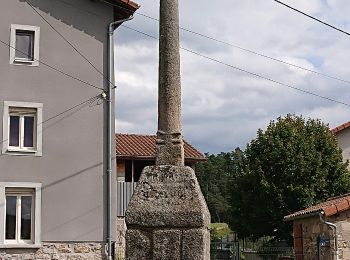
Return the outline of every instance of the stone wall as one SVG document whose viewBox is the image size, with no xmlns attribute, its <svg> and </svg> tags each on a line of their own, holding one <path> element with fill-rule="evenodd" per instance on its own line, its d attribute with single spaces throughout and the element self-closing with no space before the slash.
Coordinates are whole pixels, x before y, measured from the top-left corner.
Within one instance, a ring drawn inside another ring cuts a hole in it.
<svg viewBox="0 0 350 260">
<path fill-rule="evenodd" d="M 298 220 L 294 221 L 294 225 L 302 224 L 303 250 L 304 260 L 312 260 L 317 259 L 317 237 L 320 235 L 326 236 L 330 238 L 330 247 L 321 247 L 321 260 L 331 260 L 335 259 L 335 252 L 334 233 L 332 229 L 327 225 L 321 222 L 318 216 L 314 217 Z M 338 248 L 339 254 L 339 260 L 350 260 L 350 211 L 344 212 L 334 217 L 328 219 L 326 220 L 330 222 L 336 224 L 337 228 Z"/>
<path fill-rule="evenodd" d="M 38 259 L 43 260 L 105 260 L 104 248 L 104 244 L 98 243 L 43 243 L 42 247 L 38 249 L 0 249 L 0 260 L 34 260 Z"/>
<path fill-rule="evenodd" d="M 344 212 L 340 214 L 337 217 L 332 219 L 331 221 L 337 225 L 338 242 L 339 258 L 341 260 L 350 260 L 350 212 L 348 211 L 349 212 Z"/>
<path fill-rule="evenodd" d="M 125 258 L 125 250 L 126 244 L 125 238 L 126 232 L 126 227 L 125 218 L 123 217 L 118 217 L 117 220 L 117 226 L 116 245 L 116 260 L 120 260 Z"/>
<path fill-rule="evenodd" d="M 303 260 L 313 260 L 317 259 L 317 238 L 321 235 L 329 237 L 331 242 L 330 247 L 323 247 L 321 251 L 321 256 L 320 260 L 331 260 L 335 259 L 334 256 L 335 253 L 334 238 L 332 229 L 320 221 L 319 217 L 318 216 L 299 220 L 294 222 L 294 225 L 302 224 L 302 230 L 303 252 Z"/>
</svg>

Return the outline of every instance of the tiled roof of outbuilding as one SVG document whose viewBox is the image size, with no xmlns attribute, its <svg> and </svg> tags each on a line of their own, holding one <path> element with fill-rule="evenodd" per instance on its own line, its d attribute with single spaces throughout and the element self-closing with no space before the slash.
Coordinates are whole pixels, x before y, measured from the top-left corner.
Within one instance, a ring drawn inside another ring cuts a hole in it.
<svg viewBox="0 0 350 260">
<path fill-rule="evenodd" d="M 130 0 L 113 0 L 118 3 L 122 3 L 126 5 L 131 9 L 134 11 L 136 11 L 140 6 L 136 3 Z"/>
<path fill-rule="evenodd" d="M 126 134 L 116 134 L 116 153 L 117 157 L 134 158 L 140 157 L 153 159 L 155 158 L 156 144 L 156 135 L 148 135 Z M 205 161 L 206 159 L 204 155 L 191 145 L 184 140 L 184 145 L 185 159 L 189 160 L 200 161 Z"/>
<path fill-rule="evenodd" d="M 349 127 L 350 127 L 350 121 L 348 122 L 347 122 L 343 124 L 332 129 L 331 128 L 331 132 L 334 134 L 337 134 L 341 131 Z"/>
<path fill-rule="evenodd" d="M 346 210 L 350 209 L 350 194 L 344 194 L 344 195 L 328 199 L 327 201 L 318 204 L 305 209 L 301 210 L 289 215 L 285 216 L 284 219 L 286 221 L 291 221 L 295 219 L 298 219 L 306 217 L 323 211 L 325 215 L 327 217 L 335 215 Z"/>
</svg>

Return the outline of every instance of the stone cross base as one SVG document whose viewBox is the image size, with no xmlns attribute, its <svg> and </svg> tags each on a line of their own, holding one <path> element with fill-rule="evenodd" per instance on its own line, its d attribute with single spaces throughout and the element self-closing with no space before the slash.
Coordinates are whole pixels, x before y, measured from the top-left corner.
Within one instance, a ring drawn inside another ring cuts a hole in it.
<svg viewBox="0 0 350 260">
<path fill-rule="evenodd" d="M 192 168 L 183 166 L 173 166 L 165 165 L 163 166 L 151 166 L 144 169 L 133 196 L 128 206 L 126 214 L 127 233 L 126 234 L 126 259 L 145 260 L 177 259 L 182 260 L 186 259 L 191 260 L 210 260 L 210 235 L 209 231 L 210 223 L 210 215 L 198 183 L 194 172 Z"/>
</svg>

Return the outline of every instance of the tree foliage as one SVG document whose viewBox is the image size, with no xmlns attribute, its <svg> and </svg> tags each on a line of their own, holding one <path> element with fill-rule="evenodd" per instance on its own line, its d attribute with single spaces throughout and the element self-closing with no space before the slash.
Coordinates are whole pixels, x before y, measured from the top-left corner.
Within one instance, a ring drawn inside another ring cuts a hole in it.
<svg viewBox="0 0 350 260">
<path fill-rule="evenodd" d="M 196 174 L 211 215 L 213 223 L 220 223 L 228 221 L 229 217 L 230 203 L 230 185 L 228 185 L 231 181 L 236 172 L 240 168 L 239 165 L 243 156 L 243 152 L 238 147 L 235 151 L 226 153 L 221 153 L 217 155 L 207 155 L 207 162 L 196 165 Z"/>
<path fill-rule="evenodd" d="M 347 168 L 347 163 L 343 163 L 341 152 L 333 135 L 329 130 L 328 126 L 318 120 L 310 119 L 306 120 L 301 117 L 293 115 L 287 115 L 269 123 L 266 131 L 259 129 L 256 138 L 249 144 L 240 159 L 239 168 L 227 183 L 229 194 L 226 199 L 229 203 L 229 222 L 232 229 L 242 237 L 252 236 L 256 238 L 264 236 L 274 236 L 280 238 L 286 238 L 291 234 L 290 226 L 282 221 L 284 216 L 334 196 L 349 192 L 350 188 L 350 176 Z"/>
</svg>

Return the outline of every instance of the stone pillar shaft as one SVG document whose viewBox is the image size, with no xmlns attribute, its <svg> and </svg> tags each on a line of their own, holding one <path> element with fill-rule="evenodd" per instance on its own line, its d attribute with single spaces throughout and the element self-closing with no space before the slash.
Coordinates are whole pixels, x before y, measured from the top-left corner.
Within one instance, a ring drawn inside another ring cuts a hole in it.
<svg viewBox="0 0 350 260">
<path fill-rule="evenodd" d="M 156 165 L 144 168 L 126 212 L 126 222 L 127 226 L 126 239 L 126 260 L 210 260 L 210 215 L 193 169 L 184 165 L 184 154 L 181 124 L 181 88 L 179 42 L 179 21 L 178 0 L 160 0 L 160 18 L 159 83 L 158 116 L 157 148 Z"/>
<path fill-rule="evenodd" d="M 181 121 L 181 88 L 180 65 L 179 40 L 179 19 L 178 0 L 160 0 L 160 30 L 159 53 L 159 76 L 158 119 L 157 148 L 156 165 L 175 165 L 180 166 L 184 165 L 184 160 L 183 143 Z"/>
</svg>

